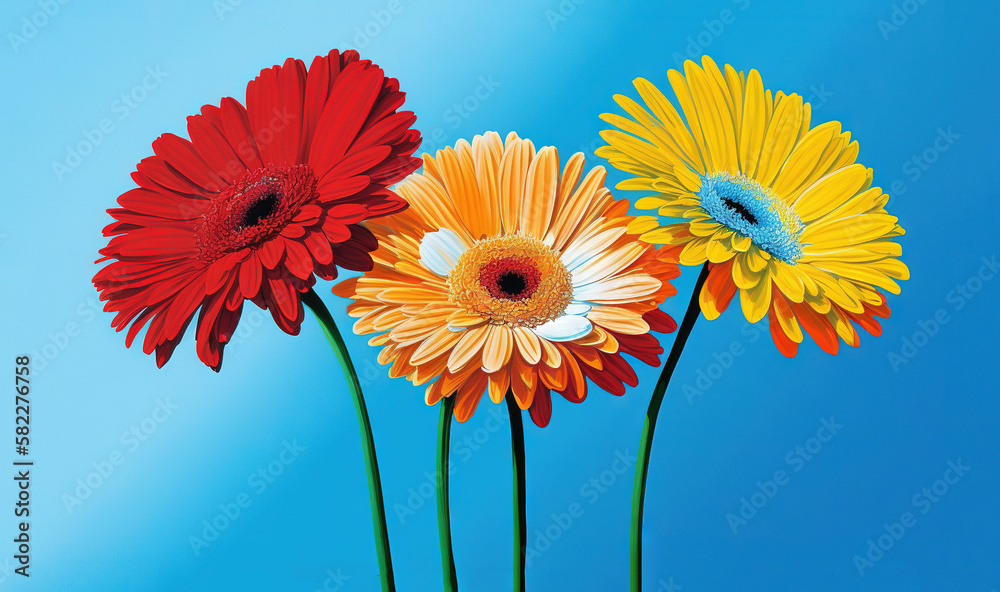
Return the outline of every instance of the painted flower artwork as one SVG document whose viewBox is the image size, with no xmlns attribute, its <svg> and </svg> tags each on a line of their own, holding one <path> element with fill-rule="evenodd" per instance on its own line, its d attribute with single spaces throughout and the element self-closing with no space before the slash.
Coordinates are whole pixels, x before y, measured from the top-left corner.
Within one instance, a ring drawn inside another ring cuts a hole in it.
<svg viewBox="0 0 1000 592">
<path fill-rule="evenodd" d="M 662 349 L 651 331 L 671 332 L 676 323 L 657 306 L 676 291 L 668 281 L 679 275 L 675 250 L 653 248 L 628 232 L 627 200 L 615 200 L 604 186 L 605 170 L 598 166 L 585 172 L 583 155 L 575 154 L 560 171 L 557 151 L 551 147 L 540 148 L 511 132 L 504 142 L 495 131 L 424 157 L 424 173 L 413 175 L 396 188 L 411 206 L 406 212 L 371 227 L 383 248 L 376 252 L 374 270 L 337 286 L 334 293 L 354 300 L 347 313 L 361 317 L 353 326 L 357 333 L 389 332 L 372 343 L 384 346 L 379 361 L 390 364 L 390 376 L 405 376 L 416 384 L 428 383 L 424 397 L 429 406 L 453 396 L 457 421 L 468 421 L 485 393 L 497 404 L 509 393 L 540 428 L 550 421 L 552 391 L 577 404 L 588 396 L 587 379 L 612 394 L 624 395 L 624 385 L 636 386 L 637 377 L 622 353 L 656 366 Z"/>
<path fill-rule="evenodd" d="M 290 58 L 283 65 L 264 70 L 246 86 L 247 106 L 227 96 L 218 106 L 207 105 L 187 120 L 189 140 L 165 133 L 152 144 L 155 155 L 142 160 L 131 177 L 138 186 L 119 197 L 121 207 L 108 211 L 117 220 L 103 230 L 112 239 L 100 253 L 111 262 L 93 279 L 108 310 L 118 312 L 113 325 L 120 331 L 130 324 L 127 346 L 148 323 L 143 344 L 144 353 L 155 353 L 158 367 L 168 361 L 197 310 L 196 335 L 199 359 L 218 372 L 225 345 L 234 336 L 246 300 L 270 312 L 276 324 L 287 333 L 297 335 L 304 316 L 300 294 L 309 290 L 317 278 L 337 278 L 337 268 L 364 270 L 371 266 L 370 252 L 377 246 L 373 236 L 360 221 L 401 211 L 407 204 L 387 188 L 420 165 L 419 159 L 411 157 L 421 138 L 411 127 L 416 118 L 412 112 L 398 111 L 405 98 L 397 82 L 368 60 L 361 61 L 357 52 L 333 52 L 315 58 L 307 71 L 303 61 Z"/>
<path fill-rule="evenodd" d="M 0 229 L 4 345 L 15 376 L 7 430 L 10 466 L 0 585 L 22 591 L 613 591 L 994 590 L 1000 587 L 998 404 L 992 359 L 999 356 L 996 240 L 1000 205 L 993 163 L 1000 120 L 991 112 L 1000 3 L 912 1 L 787 4 L 729 0 L 720 3 L 456 2 L 265 3 L 236 1 L 130 5 L 14 0 L 0 8 L 7 38 L 3 175 L 7 197 Z"/>
</svg>

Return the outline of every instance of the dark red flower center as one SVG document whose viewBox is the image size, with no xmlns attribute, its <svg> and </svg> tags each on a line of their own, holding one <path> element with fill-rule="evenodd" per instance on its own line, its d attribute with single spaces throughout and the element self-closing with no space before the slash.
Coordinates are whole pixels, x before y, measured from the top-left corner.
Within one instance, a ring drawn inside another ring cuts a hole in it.
<svg viewBox="0 0 1000 592">
<path fill-rule="evenodd" d="M 212 261 L 226 254 L 256 245 L 276 234 L 288 223 L 300 208 L 318 195 L 316 188 L 317 182 L 309 166 L 300 164 L 283 166 L 268 166 L 246 174 L 215 197 L 198 225 L 197 232 L 201 259 Z"/>
<path fill-rule="evenodd" d="M 244 214 L 239 227 L 246 228 L 256 226 L 263 220 L 273 214 L 276 208 L 279 198 L 276 193 L 267 193 L 262 196 L 248 208 Z"/>
<path fill-rule="evenodd" d="M 509 256 L 491 261 L 481 267 L 479 280 L 481 285 L 495 298 L 515 301 L 530 298 L 535 292 L 541 280 L 541 274 L 530 258 L 513 256 Z"/>
</svg>

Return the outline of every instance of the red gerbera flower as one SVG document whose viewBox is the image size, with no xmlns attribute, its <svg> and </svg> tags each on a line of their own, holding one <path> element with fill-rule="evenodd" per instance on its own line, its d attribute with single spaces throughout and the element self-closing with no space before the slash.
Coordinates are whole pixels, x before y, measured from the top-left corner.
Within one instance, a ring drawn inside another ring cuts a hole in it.
<svg viewBox="0 0 1000 592">
<path fill-rule="evenodd" d="M 406 202 L 387 188 L 420 166 L 420 159 L 411 156 L 421 141 L 419 132 L 410 128 L 416 117 L 411 111 L 396 112 L 405 99 L 396 81 L 356 52 L 332 50 L 326 57 L 316 57 L 307 71 L 302 61 L 289 58 L 283 65 L 264 70 L 246 86 L 246 108 L 229 96 L 187 118 L 190 141 L 165 133 L 152 144 L 155 155 L 140 161 L 132 177 L 139 187 L 118 197 L 119 208 L 107 210 L 117 220 L 104 229 L 104 236 L 113 236 L 98 262 L 113 260 L 93 278 L 107 311 L 118 312 L 111 325 L 120 331 L 131 323 L 125 342 L 128 347 L 147 323 L 143 349 L 148 355 L 155 350 L 158 367 L 165 365 L 199 307 L 196 334 L 198 358 L 218 372 L 224 348 L 235 331 L 246 298 L 270 312 L 279 328 L 296 335 L 305 314 L 299 294 L 308 291 L 318 277 L 333 280 L 339 267 L 363 272 L 373 267 L 369 253 L 377 248 L 376 237 L 358 223 L 366 219 L 389 215 L 406 208 Z"/>
</svg>

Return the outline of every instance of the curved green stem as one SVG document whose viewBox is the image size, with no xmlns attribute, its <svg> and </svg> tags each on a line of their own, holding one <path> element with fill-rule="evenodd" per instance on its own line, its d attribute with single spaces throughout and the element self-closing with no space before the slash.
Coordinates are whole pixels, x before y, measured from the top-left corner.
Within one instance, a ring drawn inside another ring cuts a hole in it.
<svg viewBox="0 0 1000 592">
<path fill-rule="evenodd" d="M 449 485 L 450 466 L 449 453 L 451 425 L 456 396 L 452 395 L 443 399 L 441 405 L 438 432 L 437 463 L 437 495 L 438 529 L 441 552 L 443 587 L 444 592 L 457 592 L 458 588 L 451 536 Z"/>
<path fill-rule="evenodd" d="M 652 394 L 642 430 L 636 467 L 632 501 L 630 544 L 631 567 L 630 574 L 631 592 L 642 592 L 642 528 L 645 490 L 649 459 L 657 416 L 669 382 L 691 331 L 700 313 L 699 295 L 708 275 L 708 263 L 703 266 L 694 289 L 691 299 L 667 360 Z"/>
<path fill-rule="evenodd" d="M 506 399 L 510 421 L 513 474 L 513 513 L 514 519 L 513 536 L 514 552 L 513 561 L 514 583 L 513 588 L 514 592 L 525 592 L 525 562 L 527 543 L 526 520 L 525 456 L 524 447 L 524 436 L 522 418 L 522 412 L 512 394 L 508 392 Z"/>
<path fill-rule="evenodd" d="M 366 466 L 375 541 L 383 592 L 395 592 L 395 587 L 392 569 L 388 534 L 380 479 L 373 436 L 361 387 L 354 367 L 343 339 L 328 309 L 314 290 L 310 290 L 301 296 L 303 303 L 310 308 L 319 321 L 328 340 L 333 348 L 344 374 L 354 403 L 362 439 L 364 458 Z"/>
</svg>

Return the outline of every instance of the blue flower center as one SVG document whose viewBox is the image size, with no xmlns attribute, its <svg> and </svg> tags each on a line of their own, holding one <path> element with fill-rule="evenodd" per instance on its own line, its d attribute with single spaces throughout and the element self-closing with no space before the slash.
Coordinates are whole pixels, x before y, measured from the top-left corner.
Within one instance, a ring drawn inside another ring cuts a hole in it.
<svg viewBox="0 0 1000 592">
<path fill-rule="evenodd" d="M 748 238 L 760 249 L 789 264 L 794 264 L 803 255 L 800 240 L 804 227 L 792 207 L 779 198 L 769 189 L 743 176 L 720 172 L 702 177 L 702 186 L 698 193 L 702 207 L 715 221 Z"/>
</svg>

